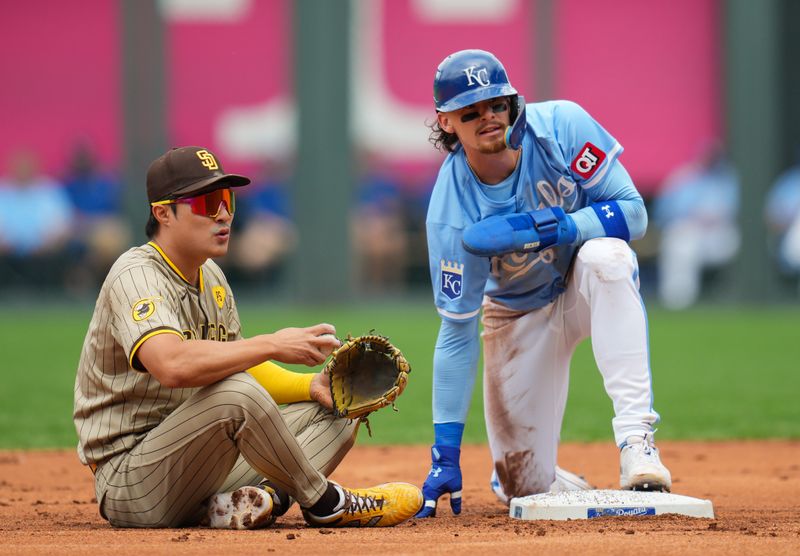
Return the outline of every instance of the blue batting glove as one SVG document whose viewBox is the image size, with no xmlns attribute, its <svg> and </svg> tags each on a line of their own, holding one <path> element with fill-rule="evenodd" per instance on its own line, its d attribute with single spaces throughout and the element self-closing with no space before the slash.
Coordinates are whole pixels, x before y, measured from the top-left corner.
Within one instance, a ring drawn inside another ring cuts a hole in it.
<svg viewBox="0 0 800 556">
<path fill-rule="evenodd" d="M 460 467 L 460 448 L 449 446 L 434 445 L 431 450 L 432 456 L 432 464 L 431 469 L 422 489 L 425 502 L 423 508 L 416 514 L 416 518 L 434 517 L 436 513 L 437 500 L 446 493 L 450 493 L 450 504 L 453 515 L 461 514 L 462 478 Z"/>
<path fill-rule="evenodd" d="M 490 257 L 516 252 L 537 252 L 553 245 L 563 245 L 573 243 L 577 238 L 577 227 L 572 217 L 565 213 L 561 207 L 551 207 L 534 211 L 492 216 L 473 224 L 465 229 L 462 238 L 463 247 L 474 255 Z"/>
</svg>

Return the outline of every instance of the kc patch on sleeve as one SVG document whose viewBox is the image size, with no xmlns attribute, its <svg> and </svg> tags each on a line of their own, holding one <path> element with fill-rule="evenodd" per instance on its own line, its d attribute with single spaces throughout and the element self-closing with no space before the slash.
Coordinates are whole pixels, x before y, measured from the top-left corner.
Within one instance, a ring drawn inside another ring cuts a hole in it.
<svg viewBox="0 0 800 556">
<path fill-rule="evenodd" d="M 440 263 L 441 265 L 441 292 L 451 300 L 457 299 L 461 297 L 462 291 L 463 273 L 464 265 L 456 262 L 445 261 L 443 258 Z"/>
</svg>

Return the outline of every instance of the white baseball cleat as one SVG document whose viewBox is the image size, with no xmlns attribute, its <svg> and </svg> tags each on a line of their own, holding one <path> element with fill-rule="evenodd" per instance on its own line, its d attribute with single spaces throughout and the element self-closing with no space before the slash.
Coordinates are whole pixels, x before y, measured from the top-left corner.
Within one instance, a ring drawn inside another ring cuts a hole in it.
<svg viewBox="0 0 800 556">
<path fill-rule="evenodd" d="M 206 523 L 209 527 L 223 529 L 256 529 L 268 526 L 274 521 L 272 514 L 273 506 L 273 500 L 269 492 L 262 488 L 251 486 L 245 486 L 231 492 L 214 494 L 209 500 Z"/>
<path fill-rule="evenodd" d="M 623 490 L 652 491 L 662 491 L 671 492 L 671 475 L 668 469 L 661 463 L 658 450 L 654 444 L 653 433 L 649 432 L 643 436 L 630 436 L 621 449 L 620 456 L 620 485 Z"/>
</svg>

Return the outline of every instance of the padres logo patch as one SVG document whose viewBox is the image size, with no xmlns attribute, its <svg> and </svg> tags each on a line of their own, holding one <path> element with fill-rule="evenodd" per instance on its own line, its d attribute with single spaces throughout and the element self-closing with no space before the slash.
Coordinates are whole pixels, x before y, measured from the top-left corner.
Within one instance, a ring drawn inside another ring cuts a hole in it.
<svg viewBox="0 0 800 556">
<path fill-rule="evenodd" d="M 196 152 L 197 157 L 201 160 L 201 164 L 210 170 L 218 170 L 219 166 L 216 160 L 212 154 L 206 150 L 201 150 Z"/>
<path fill-rule="evenodd" d="M 142 298 L 134 304 L 132 308 L 132 319 L 137 322 L 145 320 L 154 314 L 156 306 L 156 302 L 163 299 L 160 297 Z"/>
<path fill-rule="evenodd" d="M 225 301 L 226 296 L 226 292 L 224 288 L 220 286 L 214 286 L 212 289 L 212 294 L 219 308 L 223 308 Z"/>
</svg>

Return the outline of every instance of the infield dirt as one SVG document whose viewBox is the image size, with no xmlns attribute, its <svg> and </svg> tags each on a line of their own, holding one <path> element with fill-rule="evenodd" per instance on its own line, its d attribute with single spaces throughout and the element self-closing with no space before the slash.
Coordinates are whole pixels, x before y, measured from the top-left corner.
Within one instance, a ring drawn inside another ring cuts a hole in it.
<svg viewBox="0 0 800 556">
<path fill-rule="evenodd" d="M 486 446 L 465 446 L 461 457 L 464 476 L 464 512 L 458 517 L 452 516 L 447 501 L 440 503 L 437 519 L 413 520 L 391 529 L 307 529 L 296 506 L 271 528 L 259 531 L 223 531 L 198 528 L 163 530 L 112 529 L 97 513 L 91 473 L 79 464 L 75 451 L 0 452 L 0 554 L 113 554 L 117 555 L 170 554 L 331 554 L 570 554 L 590 552 L 596 554 L 800 554 L 800 441 L 696 442 L 659 442 L 662 458 L 672 471 L 674 493 L 713 500 L 715 519 L 696 519 L 671 515 L 633 518 L 614 517 L 563 522 L 513 520 L 487 487 L 492 463 Z M 421 484 L 429 466 L 429 448 L 424 446 L 355 447 L 332 477 L 347 486 L 366 486 L 394 479 Z M 618 454 L 612 443 L 562 445 L 559 465 L 583 475 L 598 488 L 618 488 Z"/>
</svg>

